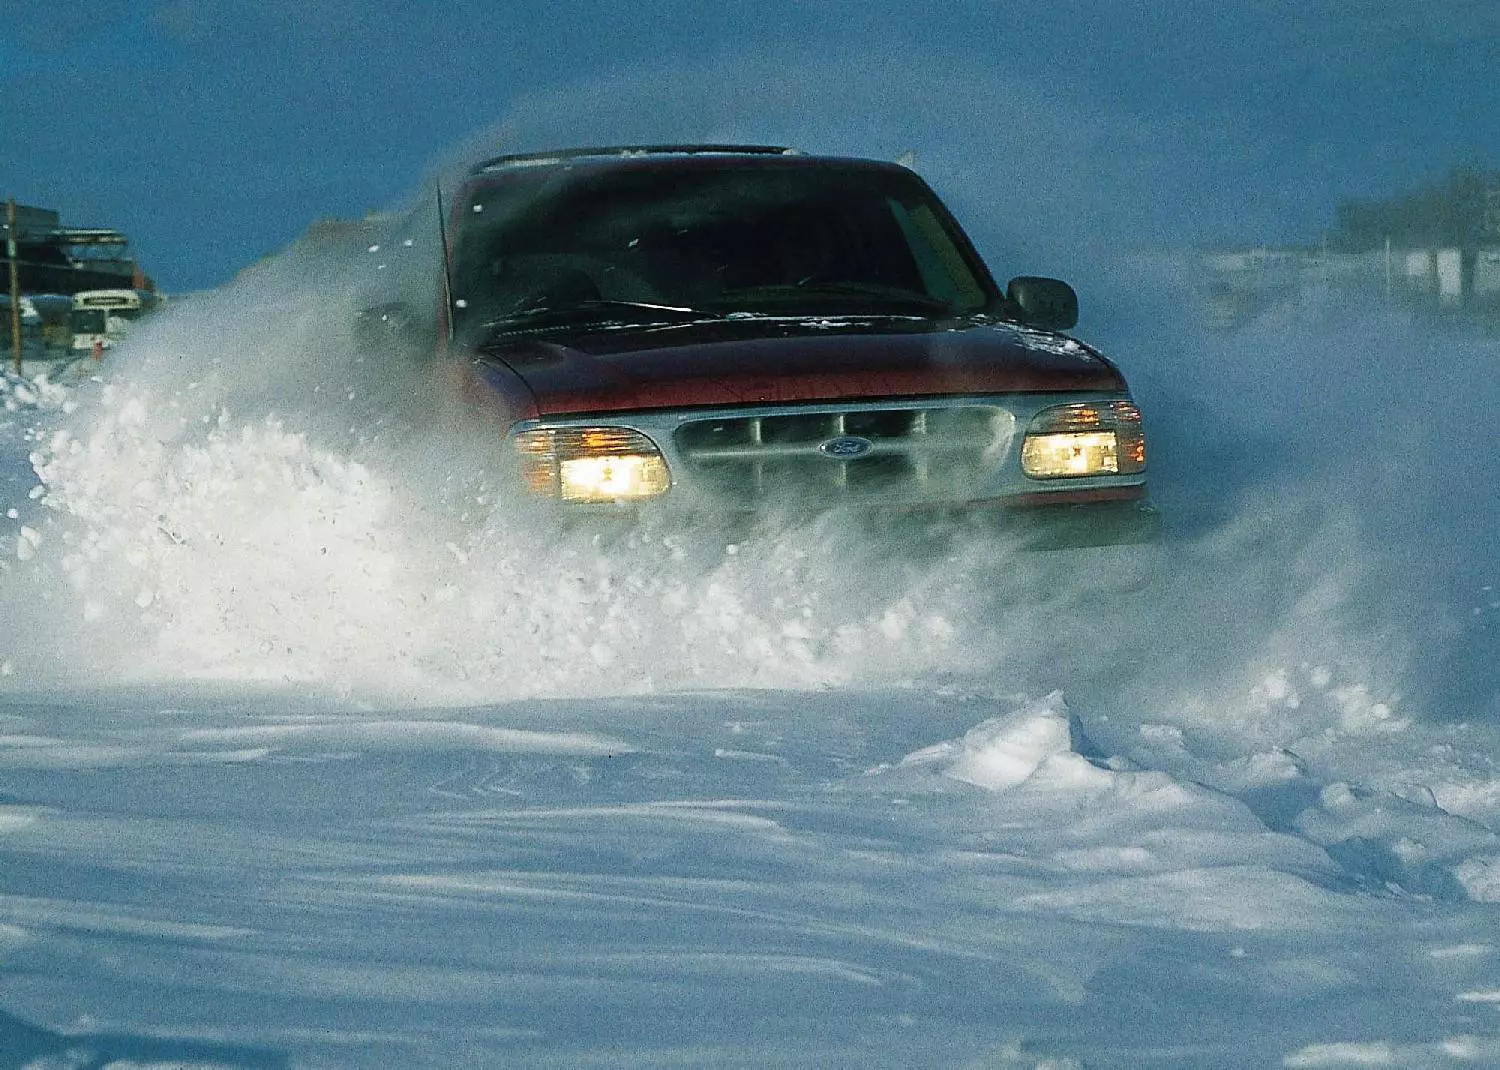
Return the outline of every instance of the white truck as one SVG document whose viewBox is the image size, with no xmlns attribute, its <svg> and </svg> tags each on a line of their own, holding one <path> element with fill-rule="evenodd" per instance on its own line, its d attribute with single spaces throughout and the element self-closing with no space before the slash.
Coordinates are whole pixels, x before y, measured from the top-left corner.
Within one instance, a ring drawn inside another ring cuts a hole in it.
<svg viewBox="0 0 1500 1070">
<path fill-rule="evenodd" d="M 102 356 L 103 350 L 113 346 L 128 333 L 130 327 L 150 306 L 150 301 L 138 290 L 121 288 L 80 291 L 73 296 L 72 319 L 72 348 L 75 353 Z"/>
</svg>

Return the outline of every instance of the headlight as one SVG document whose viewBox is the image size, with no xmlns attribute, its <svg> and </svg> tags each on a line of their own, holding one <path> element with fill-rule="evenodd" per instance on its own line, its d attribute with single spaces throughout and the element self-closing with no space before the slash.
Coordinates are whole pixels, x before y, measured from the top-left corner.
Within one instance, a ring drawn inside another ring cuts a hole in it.
<svg viewBox="0 0 1500 1070">
<path fill-rule="evenodd" d="M 664 458 L 653 442 L 640 432 L 620 427 L 583 427 L 533 430 L 517 435 L 513 442 L 521 456 L 522 479 L 527 489 L 536 494 L 576 502 L 608 502 L 649 498 L 667 492 L 672 481 Z"/>
<path fill-rule="evenodd" d="M 1139 473 L 1145 469 L 1146 456 L 1139 409 L 1129 401 L 1120 400 L 1111 402 L 1067 404 L 1046 409 L 1032 419 L 1022 446 L 1022 470 L 1030 478 L 1049 479 Z"/>
</svg>

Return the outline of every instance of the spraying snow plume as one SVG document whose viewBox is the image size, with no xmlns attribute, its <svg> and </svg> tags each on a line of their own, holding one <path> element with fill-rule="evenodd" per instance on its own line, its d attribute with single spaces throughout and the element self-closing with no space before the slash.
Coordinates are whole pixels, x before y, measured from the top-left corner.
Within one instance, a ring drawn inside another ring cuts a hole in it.
<svg viewBox="0 0 1500 1070">
<path fill-rule="evenodd" d="M 878 538 L 858 540 L 835 519 L 735 534 L 668 530 L 648 524 L 624 534 L 555 528 L 530 517 L 501 491 L 495 461 L 502 429 L 458 415 L 430 366 L 358 336 L 359 315 L 393 291 L 387 280 L 405 265 L 382 254 L 394 238 L 383 228 L 338 249 L 305 242 L 220 291 L 185 302 L 118 350 L 104 375 L 78 386 L 72 411 L 37 420 L 30 457 L 37 483 L 29 489 L 10 588 L 16 605 L 31 601 L 33 626 L 8 659 L 32 674 L 111 680 L 207 676 L 241 680 L 310 682 L 336 690 L 442 698 L 738 685 L 801 687 L 969 670 L 994 662 L 997 628 L 984 625 L 1008 552 L 1004 546 L 955 545 L 945 565 L 906 561 Z"/>
<path fill-rule="evenodd" d="M 79 673 L 88 678 L 199 676 L 316 682 L 337 690 L 445 697 L 631 691 L 704 686 L 812 686 L 925 678 L 994 677 L 1032 688 L 1131 680 L 1136 701 L 1190 720 L 1203 695 L 1245 694 L 1245 731 L 1278 739 L 1288 696 L 1324 695 L 1328 725 L 1385 730 L 1410 718 L 1480 716 L 1494 708 L 1489 556 L 1473 552 L 1494 528 L 1495 502 L 1467 492 L 1463 411 L 1494 393 L 1483 377 L 1494 343 L 1440 335 L 1379 312 L 1268 322 L 1237 336 L 1212 336 L 1197 328 L 1175 283 L 1144 273 L 1126 253 L 1153 237 L 1144 204 L 1171 171 L 1139 130 L 1129 160 L 1093 158 L 1089 140 L 1121 127 L 991 78 L 885 79 L 875 100 L 947 101 L 924 123 L 910 122 L 914 106 L 858 109 L 847 85 L 833 98 L 878 118 L 857 131 L 830 110 L 792 107 L 840 81 L 826 64 L 767 64 L 722 71 L 690 105 L 649 77 L 617 78 L 529 101 L 435 171 L 448 175 L 480 153 L 597 141 L 735 139 L 894 155 L 906 147 L 957 205 L 997 272 L 1050 271 L 1085 283 L 1083 333 L 1122 363 L 1148 416 L 1154 491 L 1168 519 L 1171 571 L 1154 599 L 1123 601 L 1107 595 L 1108 561 L 1017 555 L 997 539 L 961 538 L 922 558 L 835 519 L 733 535 L 640 529 L 623 536 L 539 527 L 501 492 L 493 466 L 500 430 L 455 416 L 429 367 L 361 334 L 362 310 L 436 301 L 437 208 L 430 188 L 400 208 L 354 225 L 326 227 L 219 291 L 188 300 L 118 351 L 102 378 L 72 391 L 73 412 L 30 410 L 23 446 L 36 477 L 15 480 L 7 599 L 21 622 L 2 653 L 17 676 Z M 973 145 L 976 111 L 1033 134 L 1026 154 Z M 766 116 L 745 113 L 745 87 L 768 89 Z M 1062 144 L 1039 135 L 1060 126 L 1087 135 Z"/>
</svg>

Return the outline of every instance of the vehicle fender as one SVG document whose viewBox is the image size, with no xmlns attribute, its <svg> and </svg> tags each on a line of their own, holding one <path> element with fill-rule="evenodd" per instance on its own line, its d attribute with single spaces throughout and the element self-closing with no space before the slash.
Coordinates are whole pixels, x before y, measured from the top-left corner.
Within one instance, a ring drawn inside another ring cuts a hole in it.
<svg viewBox="0 0 1500 1070">
<path fill-rule="evenodd" d="M 532 391 L 515 371 L 502 361 L 470 355 L 457 355 L 435 361 L 435 373 L 439 393 L 447 403 L 471 416 L 508 426 L 518 420 L 535 418 L 538 414 L 537 401 Z"/>
</svg>

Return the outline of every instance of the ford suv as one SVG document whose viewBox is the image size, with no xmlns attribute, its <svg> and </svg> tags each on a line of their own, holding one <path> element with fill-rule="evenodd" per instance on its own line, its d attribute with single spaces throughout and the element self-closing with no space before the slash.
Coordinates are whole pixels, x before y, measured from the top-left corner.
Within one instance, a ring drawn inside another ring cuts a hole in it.
<svg viewBox="0 0 1500 1070">
<path fill-rule="evenodd" d="M 1022 275 L 1000 289 L 964 232 L 927 184 L 906 165 L 745 145 L 659 145 L 581 149 L 495 157 L 475 166 L 446 208 L 438 348 L 508 439 L 508 465 L 520 491 L 559 510 L 799 511 L 850 508 L 876 514 L 982 514 L 1024 531 L 1039 545 L 1101 545 L 1155 540 L 1159 522 L 1148 497 L 1142 416 L 1116 364 L 1068 333 L 1078 318 L 1075 291 L 1059 280 Z"/>
</svg>

